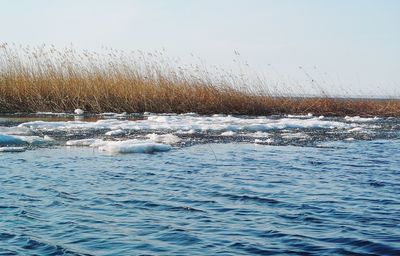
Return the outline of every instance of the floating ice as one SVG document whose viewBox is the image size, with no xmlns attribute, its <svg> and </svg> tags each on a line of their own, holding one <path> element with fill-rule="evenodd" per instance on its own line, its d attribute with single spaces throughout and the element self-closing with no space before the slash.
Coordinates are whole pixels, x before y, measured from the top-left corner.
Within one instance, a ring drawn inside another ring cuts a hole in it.
<svg viewBox="0 0 400 256">
<path fill-rule="evenodd" d="M 20 124 L 19 127 L 26 127 L 35 130 L 59 131 L 80 130 L 99 130 L 103 129 L 114 130 L 120 129 L 124 130 L 145 131 L 158 131 L 162 130 L 171 131 L 189 131 L 193 130 L 198 133 L 200 132 L 251 131 L 249 132 L 265 131 L 279 129 L 324 128 L 324 129 L 347 128 L 351 128 L 352 124 L 336 121 L 322 120 L 318 118 L 301 119 L 285 118 L 278 119 L 268 118 L 243 118 L 228 116 L 207 116 L 159 115 L 152 115 L 143 120 L 119 120 L 115 119 L 99 120 L 95 122 L 75 121 L 51 122 L 36 121 Z"/>
<path fill-rule="evenodd" d="M 25 127 L 6 127 L 0 126 L 0 134 L 15 135 L 27 135 L 31 134 L 31 130 Z"/>
<path fill-rule="evenodd" d="M 126 132 L 125 131 L 121 129 L 116 129 L 118 130 L 112 130 L 105 133 L 105 135 L 110 136 L 118 136 L 126 134 Z"/>
<path fill-rule="evenodd" d="M 48 142 L 52 140 L 50 137 L 46 136 L 42 138 L 43 137 L 35 136 L 24 136 L 16 135 L 0 134 L 0 145 L 17 145 L 30 144 L 35 145 L 42 144 Z"/>
<path fill-rule="evenodd" d="M 254 143 L 257 144 L 271 144 L 275 141 L 273 139 L 269 139 L 263 140 L 259 139 L 255 139 Z"/>
<path fill-rule="evenodd" d="M 153 133 L 152 134 L 148 134 L 146 137 L 150 140 L 154 142 L 160 143 L 173 144 L 179 143 L 181 140 L 180 138 L 175 135 L 171 134 L 167 134 L 161 135 Z"/>
<path fill-rule="evenodd" d="M 35 114 L 39 116 L 55 116 L 59 117 L 64 116 L 70 116 L 71 114 L 59 112 L 36 112 Z"/>
<path fill-rule="evenodd" d="M 26 148 L 24 147 L 0 147 L 0 152 L 22 152 L 26 150 Z"/>
<path fill-rule="evenodd" d="M 69 146 L 90 146 L 101 143 L 104 141 L 100 139 L 81 139 L 79 140 L 70 140 L 66 142 L 66 145 Z"/>
<path fill-rule="evenodd" d="M 246 136 L 252 137 L 259 138 L 269 137 L 270 135 L 270 133 L 264 132 L 262 132 L 258 131 L 258 132 L 243 134 Z"/>
<path fill-rule="evenodd" d="M 83 115 L 84 113 L 84 111 L 83 110 L 78 108 L 79 109 L 75 109 L 74 112 L 76 115 Z"/>
<path fill-rule="evenodd" d="M 306 139 L 310 137 L 310 136 L 306 134 L 301 132 L 296 132 L 298 133 L 283 133 L 282 136 L 283 138 L 288 139 Z"/>
<path fill-rule="evenodd" d="M 168 151 L 172 148 L 170 145 L 160 143 L 156 143 L 149 141 L 132 139 L 134 140 L 116 141 L 106 141 L 99 139 L 83 139 L 81 140 L 73 140 L 67 141 L 66 145 L 73 146 L 88 146 L 92 147 L 97 148 L 101 151 L 106 151 L 112 153 L 150 153 Z"/>
<path fill-rule="evenodd" d="M 127 112 L 120 113 L 108 112 L 104 112 L 106 113 L 102 113 L 98 115 L 104 118 L 124 118 L 128 116 Z"/>
<path fill-rule="evenodd" d="M 349 129 L 348 132 L 362 132 L 363 130 L 363 128 L 361 127 L 354 127 L 356 128 Z"/>
<path fill-rule="evenodd" d="M 221 136 L 232 136 L 236 135 L 236 132 L 231 131 L 227 131 L 222 133 L 221 132 Z"/>
<path fill-rule="evenodd" d="M 349 117 L 351 116 L 345 116 L 344 120 L 351 122 L 371 122 L 379 120 L 381 118 L 376 117 L 372 118 L 363 118 L 359 116 Z"/>
<path fill-rule="evenodd" d="M 129 140 L 125 141 L 116 141 L 106 142 L 101 146 L 99 146 L 99 150 L 104 151 L 106 151 L 112 153 L 149 153 L 169 151 L 171 148 L 171 146 L 166 144 L 156 143 L 145 142 L 141 142 L 134 140 Z"/>
<path fill-rule="evenodd" d="M 0 145 L 18 145 L 25 144 L 25 141 L 24 141 L 19 138 L 15 136 L 4 134 L 0 134 Z"/>
</svg>

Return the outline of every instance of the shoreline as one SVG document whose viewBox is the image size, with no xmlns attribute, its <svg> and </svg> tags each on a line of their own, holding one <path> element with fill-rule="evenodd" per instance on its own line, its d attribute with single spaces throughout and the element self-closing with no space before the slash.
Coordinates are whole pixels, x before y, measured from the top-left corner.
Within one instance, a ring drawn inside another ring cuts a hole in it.
<svg viewBox="0 0 400 256">
<path fill-rule="evenodd" d="M 63 102 L 68 107 L 60 108 L 58 104 L 52 104 L 49 102 L 42 102 L 40 105 L 36 104 L 28 106 L 23 102 L 28 99 L 23 99 L 18 103 L 0 101 L 0 114 L 5 115 L 25 114 L 30 115 L 38 113 L 63 113 L 73 115 L 74 109 L 79 108 L 83 109 L 87 115 L 100 115 L 104 113 L 119 113 L 142 114 L 147 112 L 158 114 L 173 113 L 177 114 L 194 113 L 201 115 L 211 115 L 216 114 L 257 116 L 258 115 L 266 116 L 275 115 L 306 115 L 310 113 L 316 116 L 327 116 L 338 117 L 351 116 L 372 117 L 376 116 L 383 117 L 400 117 L 400 99 L 356 98 L 324 98 L 314 97 L 310 98 L 286 97 L 242 96 L 241 101 L 233 102 L 221 102 L 217 105 L 204 105 L 200 102 L 188 105 L 183 102 L 177 101 L 170 105 L 164 110 L 161 103 L 157 105 L 157 101 L 150 99 L 152 104 L 146 107 L 145 102 L 136 102 L 130 107 L 126 107 L 130 103 L 124 103 L 126 108 L 121 108 L 116 100 L 114 105 L 109 105 L 105 107 L 98 106 L 94 109 L 91 105 L 78 104 L 71 102 Z"/>
</svg>

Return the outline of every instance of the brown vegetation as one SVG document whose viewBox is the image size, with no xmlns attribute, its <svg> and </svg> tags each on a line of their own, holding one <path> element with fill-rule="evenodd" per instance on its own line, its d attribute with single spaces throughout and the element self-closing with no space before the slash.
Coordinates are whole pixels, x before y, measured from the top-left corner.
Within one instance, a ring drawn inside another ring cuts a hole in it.
<svg viewBox="0 0 400 256">
<path fill-rule="evenodd" d="M 292 97 L 269 91 L 261 86 L 246 87 L 241 84 L 242 78 L 224 73 L 216 76 L 196 66 L 186 68 L 173 66 L 159 56 L 163 53 L 148 54 L 139 52 L 136 57 L 127 57 L 131 54 L 109 50 L 106 55 L 86 51 L 78 52 L 71 48 L 60 51 L 52 47 L 10 47 L 3 43 L 0 47 L 0 112 L 35 112 L 40 111 L 71 112 L 78 107 L 92 113 L 109 112 L 172 112 L 176 113 L 193 112 L 204 114 L 220 113 L 258 115 L 283 114 L 302 114 L 311 112 L 318 115 L 400 116 L 400 99 L 361 99 L 321 97 Z"/>
</svg>

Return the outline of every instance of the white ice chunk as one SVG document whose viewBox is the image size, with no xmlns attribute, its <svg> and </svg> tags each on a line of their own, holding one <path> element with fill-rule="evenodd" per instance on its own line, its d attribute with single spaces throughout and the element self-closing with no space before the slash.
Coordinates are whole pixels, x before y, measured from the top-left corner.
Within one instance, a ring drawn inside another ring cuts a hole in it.
<svg viewBox="0 0 400 256">
<path fill-rule="evenodd" d="M 257 138 L 269 137 L 270 135 L 270 133 L 264 132 L 262 132 L 258 131 L 258 132 L 243 134 L 246 136 Z"/>
<path fill-rule="evenodd" d="M 84 111 L 83 110 L 78 108 L 79 109 L 75 109 L 74 112 L 76 115 L 83 115 L 84 113 Z"/>
<path fill-rule="evenodd" d="M 259 139 L 255 139 L 254 143 L 257 144 L 271 144 L 275 141 L 273 139 L 269 139 L 263 140 Z"/>
<path fill-rule="evenodd" d="M 118 130 L 112 130 L 105 133 L 105 135 L 110 136 L 117 136 L 124 135 L 125 133 L 125 131 L 121 129 L 116 129 Z"/>
<path fill-rule="evenodd" d="M 283 138 L 288 139 L 305 139 L 310 137 L 310 136 L 306 134 L 301 132 L 296 132 L 298 133 L 283 133 L 282 136 Z"/>
<path fill-rule="evenodd" d="M 77 121 L 50 122 L 38 121 L 24 123 L 19 125 L 19 127 L 26 127 L 33 130 L 56 131 L 85 130 L 99 130 L 103 129 L 114 130 L 121 129 L 127 131 L 155 131 L 184 132 L 193 131 L 197 133 L 212 132 L 224 132 L 229 131 L 238 132 L 240 131 L 263 132 L 271 130 L 294 129 L 308 128 L 341 129 L 354 127 L 353 124 L 316 118 L 309 118 L 305 119 L 297 118 L 283 118 L 279 119 L 269 118 L 243 118 L 228 116 L 202 116 L 166 115 L 152 115 L 143 120 L 121 120 L 115 119 L 99 120 L 95 122 Z"/>
<path fill-rule="evenodd" d="M 15 127 L 17 126 L 12 127 L 8 127 L 0 126 L 0 134 L 17 135 L 27 135 L 31 134 L 31 130 L 25 127 Z"/>
<path fill-rule="evenodd" d="M 349 129 L 348 132 L 362 132 L 363 130 L 363 128 L 359 127 L 354 127 L 356 128 Z"/>
<path fill-rule="evenodd" d="M 344 120 L 351 122 L 371 122 L 379 120 L 381 118 L 376 117 L 372 118 L 363 118 L 359 116 L 349 117 L 351 116 L 345 116 Z"/>
<path fill-rule="evenodd" d="M 129 140 L 125 141 L 112 141 L 107 143 L 103 143 L 103 145 L 99 147 L 99 150 L 108 152 L 113 153 L 149 153 L 169 151 L 171 148 L 171 146 L 166 144 L 157 143 L 143 142 L 139 142 L 135 140 Z"/>
<path fill-rule="evenodd" d="M 236 132 L 231 131 L 227 131 L 222 133 L 221 132 L 221 136 L 232 136 L 236 135 Z"/>
<path fill-rule="evenodd" d="M 100 139 L 81 139 L 79 140 L 70 140 L 66 142 L 66 145 L 69 146 L 91 146 L 97 144 L 95 143 L 100 143 L 104 141 Z"/>
<path fill-rule="evenodd" d="M 170 145 L 159 143 L 155 143 L 149 140 L 136 140 L 136 139 L 121 141 L 106 141 L 99 139 L 83 139 L 81 140 L 73 140 L 67 141 L 66 145 L 71 146 L 88 146 L 92 147 L 97 148 L 101 151 L 104 151 L 112 153 L 149 153 L 167 151 L 171 149 Z"/>
<path fill-rule="evenodd" d="M 26 150 L 26 148 L 24 147 L 0 147 L 0 152 L 22 152 Z"/>
<path fill-rule="evenodd" d="M 150 139 L 151 141 L 159 143 L 174 144 L 178 143 L 182 140 L 180 138 L 175 135 L 171 134 L 167 134 L 161 135 L 153 133 L 152 134 L 148 134 L 146 137 Z"/>
</svg>

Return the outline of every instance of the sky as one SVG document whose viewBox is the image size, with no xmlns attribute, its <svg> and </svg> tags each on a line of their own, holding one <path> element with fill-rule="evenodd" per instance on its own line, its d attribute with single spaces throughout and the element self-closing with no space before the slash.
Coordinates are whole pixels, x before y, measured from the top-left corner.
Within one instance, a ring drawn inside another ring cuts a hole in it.
<svg viewBox="0 0 400 256">
<path fill-rule="evenodd" d="M 400 1 L 395 0 L 211 0 L 21 0 L 16 1 L 0 0 L 0 42 L 14 43 L 25 45 L 53 44 L 60 48 L 72 44 L 78 48 L 101 51 L 104 46 L 127 51 L 135 50 L 152 51 L 164 49 L 169 56 L 179 58 L 186 63 L 197 61 L 191 55 L 199 56 L 206 65 L 215 65 L 238 72 L 236 59 L 247 62 L 250 76 L 257 74 L 263 77 L 267 84 L 292 87 L 294 92 L 311 92 L 315 85 L 320 85 L 332 94 L 350 93 L 355 95 L 400 96 Z M 240 52 L 240 57 L 233 53 Z"/>
</svg>

